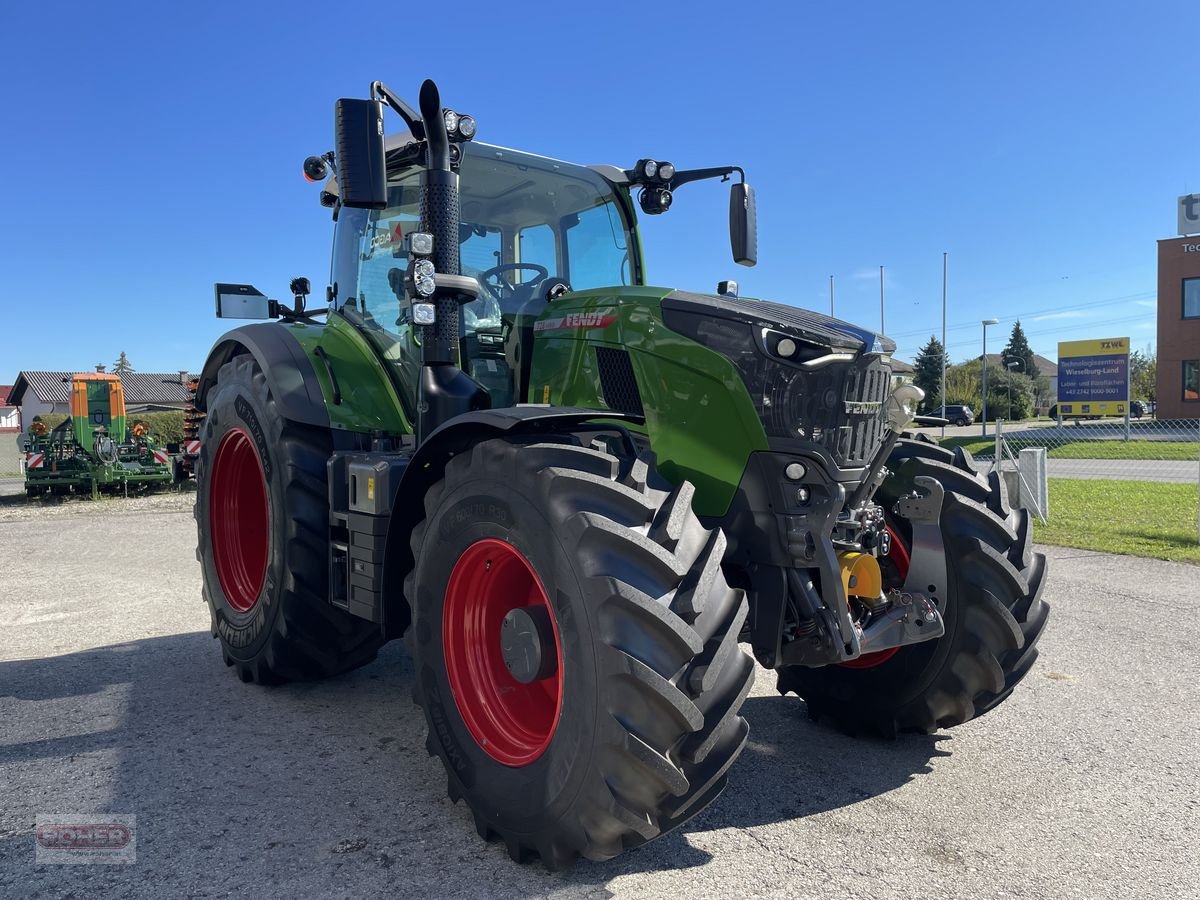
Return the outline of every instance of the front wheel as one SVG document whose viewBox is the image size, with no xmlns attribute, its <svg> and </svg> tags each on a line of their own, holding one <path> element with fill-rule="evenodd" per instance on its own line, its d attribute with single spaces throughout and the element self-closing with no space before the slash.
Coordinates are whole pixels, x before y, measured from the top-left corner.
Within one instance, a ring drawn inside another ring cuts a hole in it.
<svg viewBox="0 0 1200 900">
<path fill-rule="evenodd" d="M 430 726 L 427 748 L 444 762 L 450 798 L 467 800 L 482 838 L 500 837 L 518 862 L 535 852 L 553 869 L 569 865 L 578 855 L 604 860 L 678 826 L 716 798 L 749 730 L 739 711 L 753 681 L 753 662 L 736 646 L 748 609 L 742 592 L 728 586 L 720 567 L 726 544 L 722 532 L 705 530 L 691 510 L 691 486 L 656 491 L 647 459 L 624 464 L 605 452 L 553 437 L 536 443 L 496 438 L 452 459 L 425 499 L 426 518 L 412 533 L 415 568 L 404 588 L 414 607 L 415 696 Z"/>
<path fill-rule="evenodd" d="M 1000 474 L 981 475 L 964 449 L 946 450 L 929 441 L 908 439 L 899 441 L 886 464 L 893 473 L 879 490 L 879 503 L 888 511 L 903 494 L 913 491 L 916 476 L 937 478 L 945 490 L 941 521 L 948 580 L 941 609 L 946 629 L 942 638 L 863 657 L 848 665 L 819 668 L 788 667 L 779 671 L 778 688 L 781 693 L 795 692 L 805 699 L 812 717 L 827 716 L 847 731 L 867 730 L 890 736 L 898 731 L 928 732 L 961 724 L 994 708 L 1007 697 L 1029 671 L 1038 654 L 1036 646 L 1048 619 L 1049 607 L 1041 598 L 1046 570 L 1045 555 L 1033 552 L 1031 523 L 1026 510 L 1011 510 Z M 903 583 L 910 537 L 904 520 L 896 518 L 889 566 L 898 584 Z"/>
</svg>

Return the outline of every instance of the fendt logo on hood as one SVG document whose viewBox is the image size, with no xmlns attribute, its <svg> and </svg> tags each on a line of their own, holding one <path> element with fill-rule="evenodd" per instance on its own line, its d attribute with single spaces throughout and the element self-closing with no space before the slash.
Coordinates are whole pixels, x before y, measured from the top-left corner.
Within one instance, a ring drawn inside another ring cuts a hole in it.
<svg viewBox="0 0 1200 900">
<path fill-rule="evenodd" d="M 882 402 L 874 401 L 844 401 L 845 410 L 847 414 L 853 415 L 872 414 L 879 412 L 883 406 Z"/>
<path fill-rule="evenodd" d="M 536 322 L 533 331 L 538 332 L 565 330 L 589 330 L 606 328 L 615 322 L 617 318 L 615 309 L 605 309 L 582 313 L 572 313 L 558 318 L 546 319 Z"/>
</svg>

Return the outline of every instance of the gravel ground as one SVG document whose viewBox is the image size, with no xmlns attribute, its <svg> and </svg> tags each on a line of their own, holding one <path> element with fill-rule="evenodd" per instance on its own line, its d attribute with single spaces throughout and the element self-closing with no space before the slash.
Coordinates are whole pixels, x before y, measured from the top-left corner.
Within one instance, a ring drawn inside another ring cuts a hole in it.
<svg viewBox="0 0 1200 900">
<path fill-rule="evenodd" d="M 1055 609 L 1037 668 L 1009 702 L 980 720 L 935 736 L 906 736 L 892 742 L 850 739 L 807 720 L 800 700 L 775 696 L 771 674 L 763 671 L 744 710 L 753 725 L 750 742 L 718 803 L 674 834 L 607 864 L 583 863 L 567 874 L 512 863 L 501 846 L 481 843 L 464 808 L 446 800 L 441 767 L 423 751 L 425 724 L 409 700 L 412 666 L 401 644 L 390 644 L 372 666 L 330 681 L 266 689 L 240 683 L 223 664 L 199 596 L 190 495 L 165 495 L 141 499 L 32 506 L 0 500 L 0 615 L 0 894 L 7 897 L 148 896 L 358 897 L 367 895 L 505 897 L 946 897 L 1200 897 L 1200 865 L 1194 852 L 1200 815 L 1196 721 L 1200 718 L 1200 624 L 1178 611 L 1200 581 L 1196 567 L 1054 548 L 1049 598 Z M 32 827 L 39 813 L 130 813 L 138 816 L 137 859 L 133 865 L 35 866 Z M 1152 625 L 1175 608 L 1168 633 Z"/>
</svg>

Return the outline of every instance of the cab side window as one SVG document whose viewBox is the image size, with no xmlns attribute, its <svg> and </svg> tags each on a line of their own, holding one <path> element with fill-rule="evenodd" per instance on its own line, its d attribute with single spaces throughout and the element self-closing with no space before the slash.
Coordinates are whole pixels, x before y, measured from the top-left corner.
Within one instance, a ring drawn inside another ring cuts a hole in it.
<svg viewBox="0 0 1200 900">
<path fill-rule="evenodd" d="M 330 280 L 335 308 L 341 308 L 347 301 L 356 298 L 360 248 L 368 217 L 368 211 L 364 209 L 340 208 L 335 228 Z"/>
</svg>

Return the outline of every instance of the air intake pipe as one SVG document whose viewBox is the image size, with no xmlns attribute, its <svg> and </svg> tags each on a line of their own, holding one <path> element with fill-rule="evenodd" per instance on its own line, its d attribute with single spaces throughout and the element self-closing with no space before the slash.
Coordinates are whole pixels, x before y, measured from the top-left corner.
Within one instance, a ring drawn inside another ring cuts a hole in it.
<svg viewBox="0 0 1200 900">
<path fill-rule="evenodd" d="M 433 253 L 431 257 L 437 273 L 456 276 L 460 274 L 459 224 L 460 220 L 459 175 L 451 170 L 450 144 L 441 106 L 438 88 L 432 80 L 425 80 L 420 90 L 419 104 L 427 141 L 427 168 L 425 172 L 420 211 L 421 230 L 433 236 Z M 423 329 L 424 362 L 431 365 L 459 364 L 460 319 L 459 298 L 443 294 L 436 299 L 436 323 Z"/>
<path fill-rule="evenodd" d="M 424 442 L 438 427 L 459 415 L 491 406 L 490 394 L 461 369 L 460 304 L 476 295 L 474 290 L 448 290 L 435 294 L 436 315 L 434 324 L 422 327 L 423 364 L 420 377 L 417 431 L 419 441 Z M 434 238 L 431 259 L 438 276 L 460 277 L 461 273 L 459 236 L 460 216 L 459 176 L 451 168 L 450 144 L 438 90 L 432 80 L 425 80 L 420 91 L 419 103 L 427 144 L 427 161 L 421 201 L 421 230 Z"/>
</svg>

